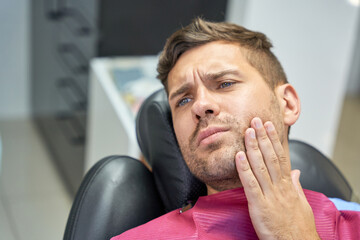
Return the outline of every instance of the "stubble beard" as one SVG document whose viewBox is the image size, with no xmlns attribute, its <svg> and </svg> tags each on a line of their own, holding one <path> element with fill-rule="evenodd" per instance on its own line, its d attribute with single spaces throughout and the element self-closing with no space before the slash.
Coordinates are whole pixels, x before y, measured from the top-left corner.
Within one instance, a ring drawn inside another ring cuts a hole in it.
<svg viewBox="0 0 360 240">
<path fill-rule="evenodd" d="M 235 156 L 237 152 L 244 151 L 244 135 L 243 133 L 248 126 L 245 126 L 238 121 L 234 117 L 228 116 L 222 120 L 216 119 L 216 120 L 212 117 L 200 121 L 194 132 L 190 137 L 187 144 L 179 143 L 180 148 L 184 158 L 191 172 L 201 181 L 215 189 L 221 191 L 233 188 L 237 186 L 240 187 L 241 185 L 236 169 L 235 162 Z M 197 145 L 197 136 L 199 131 L 209 125 L 214 125 L 223 126 L 230 128 L 227 133 L 227 136 L 220 140 L 209 144 L 200 149 Z"/>
<path fill-rule="evenodd" d="M 260 116 L 263 121 L 271 120 L 278 132 L 281 142 L 283 142 L 283 137 L 284 127 L 283 122 L 279 119 L 280 109 L 278 103 L 274 98 L 271 102 L 270 110 L 262 113 L 263 114 L 255 113 L 251 116 L 246 116 L 245 119 L 242 123 L 232 116 L 227 116 L 222 119 L 217 119 L 213 116 L 200 120 L 194 132 L 186 143 L 182 142 L 178 142 L 185 161 L 191 172 L 201 181 L 207 185 L 218 191 L 222 191 L 242 186 L 236 169 L 235 160 L 235 155 L 240 151 L 245 151 L 244 133 L 247 128 L 250 127 L 250 122 L 253 117 Z M 219 141 L 212 143 L 201 149 L 197 145 L 197 137 L 200 130 L 205 128 L 209 125 L 219 125 L 229 127 L 230 129 L 227 136 Z"/>
</svg>

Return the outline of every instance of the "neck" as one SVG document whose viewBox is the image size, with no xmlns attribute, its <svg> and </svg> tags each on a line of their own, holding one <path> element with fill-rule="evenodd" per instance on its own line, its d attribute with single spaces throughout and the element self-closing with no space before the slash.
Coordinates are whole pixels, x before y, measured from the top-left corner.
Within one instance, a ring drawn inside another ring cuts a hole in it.
<svg viewBox="0 0 360 240">
<path fill-rule="evenodd" d="M 219 192 L 236 188 L 242 187 L 242 185 L 238 177 L 236 180 L 228 181 L 225 183 L 226 182 L 221 182 L 221 184 L 219 184 L 214 187 L 210 185 L 207 184 L 207 195 L 211 195 Z"/>
<path fill-rule="evenodd" d="M 207 186 L 207 195 L 211 195 L 219 192 L 221 192 L 217 190 L 208 185 Z"/>
</svg>

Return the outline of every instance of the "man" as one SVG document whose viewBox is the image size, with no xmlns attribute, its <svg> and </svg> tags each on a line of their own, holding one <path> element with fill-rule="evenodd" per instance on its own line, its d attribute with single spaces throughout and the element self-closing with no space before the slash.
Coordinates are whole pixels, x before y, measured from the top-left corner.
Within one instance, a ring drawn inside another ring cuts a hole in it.
<svg viewBox="0 0 360 240">
<path fill-rule="evenodd" d="M 288 142 L 289 127 L 296 122 L 300 113 L 300 101 L 294 88 L 288 83 L 284 72 L 279 62 L 270 50 L 272 46 L 264 34 L 251 31 L 237 25 L 226 23 L 212 23 L 196 18 L 190 25 L 176 32 L 168 39 L 158 65 L 158 76 L 167 91 L 176 136 L 185 161 L 192 173 L 206 184 L 209 196 L 200 198 L 194 207 L 181 215 L 172 212 L 137 228 L 129 231 L 113 239 L 226 239 L 251 238 L 270 239 L 305 239 L 336 238 L 341 234 L 347 237 L 360 237 L 360 230 L 353 231 L 360 222 L 360 213 L 348 213 L 353 222 L 346 222 L 327 198 L 314 192 L 302 190 L 299 180 L 300 172 L 296 170 L 291 171 Z"/>
</svg>

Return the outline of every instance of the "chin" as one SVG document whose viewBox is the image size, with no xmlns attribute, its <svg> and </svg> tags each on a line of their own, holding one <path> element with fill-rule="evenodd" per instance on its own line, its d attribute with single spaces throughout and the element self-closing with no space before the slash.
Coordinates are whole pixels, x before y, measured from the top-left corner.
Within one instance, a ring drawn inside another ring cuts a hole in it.
<svg viewBox="0 0 360 240">
<path fill-rule="evenodd" d="M 236 169 L 235 160 L 235 156 L 238 151 L 234 149 L 228 149 L 225 151 L 220 149 L 207 155 L 207 157 L 203 157 L 199 156 L 186 162 L 189 167 L 191 172 L 204 183 L 210 185 L 218 185 L 217 182 L 221 185 L 226 182 L 238 182 L 239 178 Z"/>
<path fill-rule="evenodd" d="M 186 163 L 193 175 L 194 175 L 201 181 L 219 191 L 230 189 L 241 186 L 235 163 L 235 156 L 237 152 L 244 149 L 243 139 L 241 135 L 236 135 L 236 137 L 230 136 L 227 139 L 198 148 L 193 149 L 193 146 L 180 144 L 180 148 Z"/>
</svg>

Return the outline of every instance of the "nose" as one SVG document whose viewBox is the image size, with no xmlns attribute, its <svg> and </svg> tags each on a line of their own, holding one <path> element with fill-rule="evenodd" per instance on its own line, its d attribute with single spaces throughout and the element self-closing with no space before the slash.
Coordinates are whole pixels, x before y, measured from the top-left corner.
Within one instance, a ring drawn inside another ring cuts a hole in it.
<svg viewBox="0 0 360 240">
<path fill-rule="evenodd" d="M 209 90 L 205 89 L 199 89 L 197 92 L 196 97 L 192 106 L 192 114 L 193 118 L 196 123 L 202 118 L 209 117 L 210 115 L 214 115 L 215 116 L 219 114 L 220 110 L 219 103 L 213 93 L 209 92 Z"/>
</svg>

